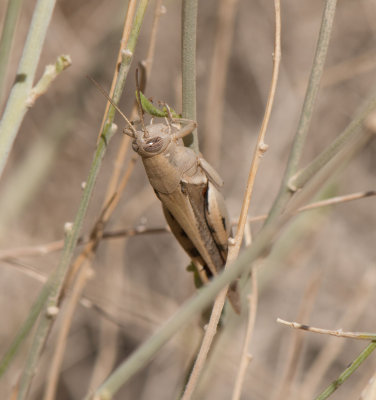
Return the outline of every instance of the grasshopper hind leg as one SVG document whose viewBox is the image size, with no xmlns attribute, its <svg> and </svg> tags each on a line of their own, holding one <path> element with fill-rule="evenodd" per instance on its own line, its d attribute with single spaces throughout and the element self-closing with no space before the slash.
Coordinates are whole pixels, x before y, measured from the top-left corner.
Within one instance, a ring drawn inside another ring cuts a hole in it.
<svg viewBox="0 0 376 400">
<path fill-rule="evenodd" d="M 163 206 L 163 212 L 166 220 L 173 234 L 179 243 L 194 263 L 196 267 L 202 283 L 206 283 L 211 278 L 212 274 L 202 258 L 194 245 L 185 232 L 167 208 Z"/>
<path fill-rule="evenodd" d="M 176 220 L 166 207 L 162 206 L 165 217 L 167 222 L 170 227 L 171 231 L 176 238 L 179 243 L 183 248 L 191 259 L 196 269 L 202 284 L 206 284 L 210 279 L 213 275 L 208 267 L 200 255 L 198 251 L 192 242 Z M 235 312 L 239 315 L 241 309 L 237 280 L 230 285 L 229 290 L 227 295 L 229 300 L 232 305 Z"/>
</svg>

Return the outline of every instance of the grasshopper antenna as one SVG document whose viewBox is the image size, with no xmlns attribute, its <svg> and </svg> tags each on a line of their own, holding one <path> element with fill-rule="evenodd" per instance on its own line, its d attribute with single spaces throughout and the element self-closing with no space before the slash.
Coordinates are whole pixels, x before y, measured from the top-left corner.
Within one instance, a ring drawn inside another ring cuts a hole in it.
<svg viewBox="0 0 376 400">
<path fill-rule="evenodd" d="M 143 112 L 141 104 L 140 91 L 140 87 L 138 77 L 138 68 L 136 68 L 135 77 L 136 75 L 136 94 L 138 109 L 139 116 L 141 121 L 143 132 L 144 132 L 144 136 L 145 138 L 149 137 L 149 135 L 145 127 L 144 119 L 143 116 Z"/>
<path fill-rule="evenodd" d="M 135 135 L 136 131 L 134 127 L 125 115 L 120 109 L 109 96 L 103 88 L 95 79 L 90 76 L 86 76 L 96 87 L 119 113 L 124 119 L 127 123 L 133 135 L 131 135 L 124 130 L 124 131 L 128 136 L 135 137 Z"/>
</svg>

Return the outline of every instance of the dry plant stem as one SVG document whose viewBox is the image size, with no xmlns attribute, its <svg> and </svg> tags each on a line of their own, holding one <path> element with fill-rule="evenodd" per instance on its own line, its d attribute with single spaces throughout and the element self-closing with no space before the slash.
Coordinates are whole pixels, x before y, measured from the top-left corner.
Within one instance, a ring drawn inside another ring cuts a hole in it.
<svg viewBox="0 0 376 400">
<path fill-rule="evenodd" d="M 14 37 L 14 34 L 23 0 L 8 0 L 6 14 L 4 18 L 3 27 L 1 35 L 0 44 L 0 108 L 5 94 L 4 92 L 5 88 L 5 79 L 7 75 L 7 72 L 10 54 Z"/>
<path fill-rule="evenodd" d="M 280 7 L 279 0 L 274 0 L 276 20 L 275 32 L 274 61 L 272 79 L 267 103 L 263 121 L 259 134 L 253 158 L 241 211 L 234 245 L 230 246 L 226 266 L 237 258 L 244 232 L 251 197 L 255 179 L 261 157 L 266 150 L 264 139 L 273 103 L 278 76 L 280 61 Z M 202 370 L 216 332 L 222 309 L 223 309 L 227 287 L 220 294 L 216 299 L 207 329 L 204 336 L 199 352 L 184 392 L 183 399 L 186 400 L 190 399 L 198 382 L 199 377 Z"/>
<path fill-rule="evenodd" d="M 376 333 L 360 332 L 350 332 L 342 331 L 342 329 L 332 330 L 325 329 L 319 328 L 296 322 L 287 321 L 279 318 L 278 317 L 277 322 L 291 327 L 295 329 L 302 330 L 315 333 L 324 334 L 338 337 L 355 339 L 360 340 L 376 341 Z"/>
<path fill-rule="evenodd" d="M 271 84 L 265 112 L 255 149 L 247 184 L 246 192 L 242 206 L 242 208 L 239 219 L 237 231 L 235 239 L 235 247 L 238 249 L 234 255 L 236 257 L 239 251 L 246 221 L 256 175 L 261 159 L 267 148 L 267 146 L 264 142 L 267 127 L 270 117 L 278 79 L 281 56 L 281 28 L 280 5 L 280 0 L 274 0 L 275 10 L 275 38 L 273 64 L 273 68 Z"/>
<path fill-rule="evenodd" d="M 64 240 L 60 240 L 36 246 L 28 246 L 4 250 L 0 250 L 0 260 L 4 260 L 14 258 L 25 256 L 42 256 L 62 249 L 64 244 Z M 376 195 L 376 191 L 369 190 L 371 191 L 353 193 L 348 195 L 339 196 L 315 202 L 299 208 L 296 213 L 348 202 L 374 196 Z M 151 234 L 170 233 L 169 226 L 153 228 L 149 228 L 142 226 L 133 228 L 104 232 L 102 239 L 111 239 L 131 237 L 140 235 Z M 265 220 L 267 216 L 266 214 L 248 218 L 248 222 L 255 222 Z M 87 244 L 91 239 L 84 237 L 80 237 L 77 244 Z"/>
<path fill-rule="evenodd" d="M 376 348 L 376 342 L 371 342 L 363 351 L 340 376 L 327 387 L 320 395 L 315 398 L 315 400 L 324 400 L 328 398 L 335 390 L 347 380 L 368 357 Z"/>
<path fill-rule="evenodd" d="M 51 400 L 55 399 L 59 373 L 65 351 L 68 335 L 75 310 L 79 301 L 87 280 L 91 277 L 92 273 L 89 260 L 80 270 L 71 294 L 67 302 L 67 303 L 61 328 L 58 335 L 54 356 L 50 365 L 48 374 L 46 390 L 45 389 L 44 400 Z"/>
<path fill-rule="evenodd" d="M 318 201 L 299 208 L 295 213 L 298 213 L 315 209 L 328 206 L 340 204 L 352 201 L 374 196 L 376 195 L 376 191 L 370 190 L 365 192 L 359 192 L 347 195 L 339 196 Z M 267 219 L 268 215 L 264 214 L 259 216 L 249 218 L 249 221 L 252 222 L 261 221 Z M 0 260 L 1 258 L 1 252 L 0 254 Z"/>
<path fill-rule="evenodd" d="M 75 278 L 75 288 L 78 284 L 81 293 L 91 270 L 91 261 L 94 257 L 95 252 L 103 235 L 103 229 L 110 217 L 120 198 L 120 196 L 129 180 L 135 164 L 135 157 L 133 157 L 129 163 L 120 186 L 108 203 L 103 206 L 103 210 L 99 219 L 96 223 L 91 234 L 92 239 L 85 247 L 72 265 L 63 287 L 62 293 L 67 292 Z M 56 389 L 62 358 L 62 354 L 67 342 L 67 337 L 71 323 L 74 311 L 79 299 L 72 299 L 72 303 L 69 303 L 67 311 L 63 317 L 61 329 L 58 336 L 56 347 L 49 376 L 48 385 L 45 394 L 45 400 L 52 399 Z M 76 279 L 76 274 L 78 275 Z"/>
<path fill-rule="evenodd" d="M 274 398 L 277 400 L 282 400 L 290 398 L 299 363 L 299 359 L 302 351 L 304 337 L 300 332 L 296 332 L 291 338 L 290 345 L 284 366 L 284 370 L 281 374 L 281 378 L 276 388 Z M 309 315 L 310 315 L 316 298 L 320 283 L 320 277 L 319 273 L 315 273 L 308 285 L 305 291 L 298 315 L 299 315 L 299 319 L 309 319 Z"/>
<path fill-rule="evenodd" d="M 119 100 L 121 93 L 117 99 L 114 99 L 114 93 L 115 87 L 118 77 L 118 65 L 122 62 L 123 56 L 123 52 L 125 51 L 128 40 L 130 36 L 132 23 L 135 13 L 137 2 L 137 0 L 129 0 L 128 7 L 125 19 L 124 28 L 122 34 L 121 45 L 118 54 L 116 66 L 110 90 L 109 95 L 115 102 L 117 104 Z M 103 130 L 106 119 L 106 116 L 109 112 L 110 104 L 111 103 L 107 102 L 98 137 L 98 142 L 100 139 L 100 135 Z"/>
<path fill-rule="evenodd" d="M 36 70 L 49 24 L 55 4 L 55 0 L 38 0 L 36 4 L 23 52 L 17 71 L 16 81 L 10 94 L 0 125 L 0 176 L 1 176 L 23 118 L 27 111 L 27 99 L 30 93 L 35 76 Z"/>
<path fill-rule="evenodd" d="M 214 338 L 216 334 L 217 330 L 218 322 L 221 316 L 222 311 L 225 303 L 227 292 L 228 286 L 226 286 L 219 294 L 216 298 L 214 303 L 209 322 L 206 328 L 205 334 L 202 341 L 198 355 L 196 359 L 191 373 L 188 382 L 186 386 L 181 400 L 188 400 L 192 398 L 195 389 L 199 380 L 201 373 L 205 363 Z"/>
<path fill-rule="evenodd" d="M 107 193 L 105 203 L 107 203 L 115 191 L 119 178 L 121 172 L 121 168 L 124 164 L 125 157 L 130 141 L 130 137 L 124 134 L 116 159 L 113 173 L 109 184 L 107 188 Z M 158 0 L 156 4 L 155 9 L 152 30 L 150 39 L 150 43 L 145 64 L 146 64 L 146 72 L 147 76 L 146 80 L 148 80 L 152 66 L 154 55 L 157 29 L 159 20 L 161 13 L 161 5 L 162 1 Z M 131 23 L 134 17 L 136 1 L 132 0 L 129 4 L 125 21 L 122 40 L 121 39 L 122 46 L 119 51 L 118 58 L 119 63 L 121 59 L 121 52 L 129 37 Z M 130 117 L 132 121 L 137 113 L 137 105 L 136 101 Z M 112 87 L 116 81 L 117 73 L 117 66 L 114 72 L 114 77 Z M 106 106 L 109 107 L 109 101 Z"/>
<path fill-rule="evenodd" d="M 45 304 L 47 308 L 56 306 L 63 283 L 68 270 L 71 259 L 78 240 L 78 237 L 100 167 L 105 151 L 113 133 L 112 124 L 113 116 L 110 109 L 109 115 L 96 150 L 91 168 L 86 183 L 82 199 L 79 206 L 75 221 L 70 231 L 67 235 L 61 260 L 58 267 L 48 280 L 31 311 L 34 321 L 42 309 Z M 46 313 L 41 316 L 21 380 L 19 389 L 18 400 L 24 399 L 27 394 L 38 361 L 44 344 L 53 321 L 53 319 Z M 140 27 L 147 4 L 147 0 L 140 3 L 130 38 L 133 34 L 132 46 L 128 45 L 128 50 L 133 53 Z M 122 89 L 128 72 L 131 58 L 123 58 L 119 74 L 118 83 L 114 92 L 114 96 L 118 95 L 120 88 Z M 32 326 L 32 322 L 29 317 L 17 336 L 15 342 L 20 344 L 19 337 L 25 337 Z M 18 349 L 13 343 L 5 358 L 7 365 Z M 13 355 L 9 359 L 9 354 Z"/>
<path fill-rule="evenodd" d="M 197 120 L 196 115 L 196 43 L 197 21 L 197 16 L 198 0 L 183 0 L 182 3 L 182 112 L 183 118 L 189 119 L 195 121 Z M 189 134 L 183 138 L 184 145 L 191 148 L 197 153 L 199 152 L 198 144 L 197 129 L 195 129 L 190 136 Z"/>
<path fill-rule="evenodd" d="M 0 260 L 4 260 L 9 259 L 26 256 L 42 256 L 62 249 L 65 241 L 61 240 L 56 241 L 36 246 L 28 246 L 0 251 Z M 170 233 L 169 226 L 153 228 L 147 228 L 142 226 L 133 228 L 117 230 L 109 232 L 104 232 L 102 239 L 112 239 L 132 237 L 140 235 L 152 234 Z M 78 239 L 78 245 L 85 245 L 93 240 L 85 236 Z"/>
<path fill-rule="evenodd" d="M 251 286 L 251 291 L 248 296 L 249 300 L 249 311 L 247 328 L 243 346 L 242 354 L 237 376 L 236 379 L 232 396 L 232 400 L 239 400 L 241 396 L 242 391 L 242 387 L 245 379 L 247 368 L 251 360 L 251 355 L 249 352 L 250 345 L 254 329 L 257 310 L 258 298 L 257 271 L 257 267 L 253 269 L 250 280 Z"/>
<path fill-rule="evenodd" d="M 205 134 L 204 139 L 203 153 L 207 155 L 208 161 L 215 166 L 219 165 L 220 156 L 224 103 L 224 99 L 230 52 L 232 47 L 233 29 L 238 0 L 221 0 L 218 5 L 217 28 L 214 43 L 213 57 L 212 57 L 209 76 L 209 84 L 205 116 L 204 127 Z"/>
<path fill-rule="evenodd" d="M 279 192 L 267 219 L 266 224 L 267 224 L 282 212 L 287 202 L 290 198 L 292 194 L 288 186 L 289 180 L 296 172 L 300 160 L 312 115 L 314 106 L 317 96 L 328 49 L 335 12 L 337 0 L 326 0 L 319 36 L 312 68 L 300 118 L 288 162 L 286 170 L 284 174 Z"/>
</svg>

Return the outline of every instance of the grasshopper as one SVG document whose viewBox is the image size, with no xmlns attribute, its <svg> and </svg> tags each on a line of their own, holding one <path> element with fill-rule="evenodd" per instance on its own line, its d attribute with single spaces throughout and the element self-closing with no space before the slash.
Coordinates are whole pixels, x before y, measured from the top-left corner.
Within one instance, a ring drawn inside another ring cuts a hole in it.
<svg viewBox="0 0 376 400">
<path fill-rule="evenodd" d="M 162 205 L 164 215 L 172 233 L 194 263 L 202 283 L 206 283 L 211 277 L 216 275 L 225 265 L 228 249 L 228 241 L 231 230 L 227 211 L 223 197 L 220 192 L 223 182 L 219 175 L 205 159 L 183 144 L 182 138 L 192 132 L 197 126 L 196 122 L 179 118 L 173 119 L 167 104 L 165 108 L 165 123 L 151 123 L 145 127 L 141 107 L 145 108 L 146 99 L 138 89 L 136 93 L 139 105 L 139 111 L 142 129 L 137 130 L 107 95 L 107 98 L 127 122 L 128 127 L 124 128 L 124 133 L 133 138 L 132 149 L 140 155 L 149 181 Z M 229 288 L 228 297 L 235 311 L 239 314 L 240 304 L 235 283 Z M 150 111 L 150 103 L 146 106 Z"/>
</svg>

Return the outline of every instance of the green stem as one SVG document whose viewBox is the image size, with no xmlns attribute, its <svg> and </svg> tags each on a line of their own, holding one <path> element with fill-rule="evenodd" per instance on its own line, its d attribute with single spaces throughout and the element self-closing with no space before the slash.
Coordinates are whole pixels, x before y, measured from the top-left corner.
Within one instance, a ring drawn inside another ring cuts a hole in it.
<svg viewBox="0 0 376 400">
<path fill-rule="evenodd" d="M 23 0 L 8 0 L 7 8 L 4 23 L 3 29 L 0 42 L 0 104 L 4 96 L 4 84 L 6 76 L 12 43 L 14 38 L 14 34 Z"/>
<path fill-rule="evenodd" d="M 49 331 L 53 322 L 53 318 L 49 315 L 48 310 L 59 305 L 58 301 L 62 286 L 69 267 L 82 225 L 83 221 L 101 164 L 104 155 L 108 144 L 114 132 L 112 123 L 115 112 L 114 107 L 110 107 L 94 157 L 77 214 L 73 225 L 69 234 L 67 234 L 61 259 L 59 265 L 44 287 L 32 309 L 32 314 L 27 318 L 28 325 L 25 323 L 20 332 L 25 336 L 25 332 L 30 331 L 33 323 L 41 310 L 46 306 L 46 312 L 42 315 L 31 345 L 31 349 L 22 375 L 17 400 L 23 400 L 26 396 L 38 361 Z M 120 98 L 121 90 L 124 86 L 136 44 L 136 40 L 133 39 L 128 45 L 120 69 L 115 88 L 113 100 L 116 101 Z M 134 22 L 139 25 L 133 25 L 131 36 L 139 33 L 140 27 L 149 0 L 144 0 L 140 2 Z M 21 341 L 18 341 L 17 347 L 12 346 L 12 358 L 19 348 Z M 9 356 L 7 362 L 7 366 L 10 361 Z M 21 337 L 20 333 L 17 338 Z"/>
<path fill-rule="evenodd" d="M 0 124 L 0 176 L 1 176 L 5 166 L 14 141 L 24 116 L 28 108 L 27 101 L 35 76 L 36 70 L 47 31 L 55 4 L 55 0 L 38 0 L 35 7 L 31 24 L 17 72 L 16 81 L 13 87 Z"/>
<path fill-rule="evenodd" d="M 370 112 L 376 108 L 376 95 L 374 94 L 366 103 L 347 127 L 334 141 L 307 166 L 292 177 L 289 183 L 291 190 L 297 190 L 303 187 L 310 178 L 339 152 L 343 149 L 346 144 L 354 138 L 359 132 L 362 124 Z"/>
<path fill-rule="evenodd" d="M 267 224 L 281 213 L 292 194 L 288 186 L 289 179 L 296 173 L 309 127 L 314 107 L 318 92 L 328 49 L 334 18 L 337 0 L 326 0 L 319 36 L 310 77 L 299 121 L 292 148 L 279 192 L 276 199 L 273 204 L 266 223 Z"/>
<path fill-rule="evenodd" d="M 182 5 L 182 112 L 183 118 L 195 121 L 197 120 L 196 113 L 196 43 L 197 21 L 197 16 L 198 0 L 183 0 Z M 183 139 L 185 146 L 192 148 L 197 154 L 199 151 L 198 147 L 197 128 L 191 134 L 184 137 Z"/>
<path fill-rule="evenodd" d="M 315 400 L 324 400 L 328 398 L 335 390 L 347 380 L 368 357 L 376 348 L 376 342 L 371 342 L 362 352 L 351 364 L 348 368 L 346 368 L 342 374 L 334 381 L 318 396 L 317 396 Z"/>
</svg>

